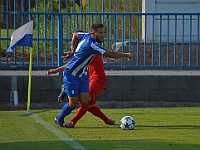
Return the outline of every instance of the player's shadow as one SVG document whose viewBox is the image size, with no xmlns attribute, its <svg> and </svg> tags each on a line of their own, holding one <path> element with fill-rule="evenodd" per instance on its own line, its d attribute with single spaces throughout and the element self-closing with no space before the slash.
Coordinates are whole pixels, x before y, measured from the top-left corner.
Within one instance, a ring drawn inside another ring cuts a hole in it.
<svg viewBox="0 0 200 150">
<path fill-rule="evenodd" d="M 147 129 L 150 130 L 147 128 L 156 128 L 165 129 L 163 128 L 170 129 L 200 129 L 200 125 L 159 125 L 161 126 L 157 125 L 153 126 L 145 125 L 137 125 L 137 128 L 143 129 Z"/>
<path fill-rule="evenodd" d="M 113 125 L 109 125 L 95 126 L 86 126 L 88 127 L 84 126 L 77 126 L 74 128 L 85 128 L 86 129 L 91 128 L 95 129 L 96 128 L 100 129 L 101 128 L 109 128 L 107 127 L 112 128 L 119 128 L 120 126 L 120 124 L 115 124 Z"/>
</svg>

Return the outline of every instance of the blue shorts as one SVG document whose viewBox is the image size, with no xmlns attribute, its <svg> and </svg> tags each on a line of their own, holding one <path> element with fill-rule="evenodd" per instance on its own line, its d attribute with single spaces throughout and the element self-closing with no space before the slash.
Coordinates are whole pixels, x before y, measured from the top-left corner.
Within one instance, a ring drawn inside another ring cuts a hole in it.
<svg viewBox="0 0 200 150">
<path fill-rule="evenodd" d="M 65 92 L 68 96 L 73 97 L 79 96 L 80 93 L 85 92 L 89 92 L 89 78 L 87 76 L 85 77 L 80 78 L 75 76 L 70 75 L 72 74 L 66 73 L 63 78 L 63 82 L 65 87 Z"/>
</svg>

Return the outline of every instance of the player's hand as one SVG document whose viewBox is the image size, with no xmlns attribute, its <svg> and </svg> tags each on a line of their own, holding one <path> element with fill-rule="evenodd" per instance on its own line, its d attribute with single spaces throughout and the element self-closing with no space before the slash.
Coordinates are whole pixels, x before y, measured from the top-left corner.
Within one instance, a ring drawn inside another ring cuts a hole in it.
<svg viewBox="0 0 200 150">
<path fill-rule="evenodd" d="M 70 52 L 64 52 L 64 55 L 62 56 L 63 60 L 66 60 L 72 57 L 74 53 Z"/>
<path fill-rule="evenodd" d="M 129 61 L 132 57 L 132 54 L 131 53 L 127 53 L 127 56 L 126 56 L 128 59 Z"/>
<path fill-rule="evenodd" d="M 48 75 L 55 74 L 55 69 L 51 69 L 47 71 L 45 75 L 50 76 Z"/>
</svg>

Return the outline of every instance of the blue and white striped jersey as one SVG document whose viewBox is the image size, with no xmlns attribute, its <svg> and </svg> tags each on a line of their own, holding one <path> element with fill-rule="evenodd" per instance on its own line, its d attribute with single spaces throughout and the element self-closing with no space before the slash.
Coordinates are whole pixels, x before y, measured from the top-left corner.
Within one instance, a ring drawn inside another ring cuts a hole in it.
<svg viewBox="0 0 200 150">
<path fill-rule="evenodd" d="M 73 56 L 68 63 L 66 67 L 65 71 L 68 71 L 71 75 L 81 77 L 83 77 L 87 75 L 87 70 L 89 65 L 93 59 L 94 55 L 97 54 L 103 55 L 107 50 L 102 47 L 92 38 L 91 34 L 87 33 L 78 33 L 78 36 L 80 40 L 80 42 L 77 47 Z"/>
</svg>

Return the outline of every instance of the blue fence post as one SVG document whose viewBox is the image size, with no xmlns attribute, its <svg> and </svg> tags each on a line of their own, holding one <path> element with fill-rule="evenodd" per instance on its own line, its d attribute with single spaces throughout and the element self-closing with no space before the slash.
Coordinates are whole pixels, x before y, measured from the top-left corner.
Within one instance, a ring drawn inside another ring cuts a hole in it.
<svg viewBox="0 0 200 150">
<path fill-rule="evenodd" d="M 154 66 L 154 31 L 155 33 L 154 28 L 154 24 L 155 16 L 153 14 L 152 19 L 152 66 Z M 146 23 L 146 20 L 145 21 Z M 145 30 L 145 32 L 146 32 L 146 31 Z"/>
<path fill-rule="evenodd" d="M 37 25 L 36 29 L 38 30 L 36 30 L 37 38 L 36 36 L 37 40 L 37 60 L 41 59 L 40 58 L 40 46 L 39 48 L 40 42 L 39 43 L 40 38 L 40 33 L 39 35 L 40 31 L 39 33 L 40 29 L 40 25 L 39 27 L 40 22 L 40 18 L 39 20 L 40 15 L 38 14 L 36 15 Z M 38 12 L 38 5 L 36 5 L 36 11 Z M 39 66 L 39 61 L 37 61 L 37 66 Z M 38 0 L 36 0 L 36 4 L 38 4 Z"/>
<path fill-rule="evenodd" d="M 176 66 L 176 48 L 177 34 L 177 15 L 175 15 L 175 19 L 174 30 L 174 66 Z"/>
<path fill-rule="evenodd" d="M 170 19 L 168 14 L 167 16 L 167 48 L 166 61 L 166 66 L 169 66 L 169 34 L 170 36 L 169 32 L 170 30 L 169 25 L 170 27 L 169 21 Z"/>
<path fill-rule="evenodd" d="M 44 61 L 46 67 L 47 64 L 47 39 L 46 41 L 47 37 L 47 27 L 46 29 L 47 25 L 47 15 L 44 15 L 43 20 L 44 18 L 44 35 L 43 35 L 45 39 L 44 40 L 44 56 L 45 60 Z M 46 1 L 44 1 L 44 12 L 47 12 L 46 7 Z"/>
<path fill-rule="evenodd" d="M 62 66 L 63 64 L 62 58 L 61 57 L 63 54 L 63 15 L 58 15 L 58 66 Z M 60 73 L 59 71 L 59 75 L 62 75 L 61 71 Z"/>
<path fill-rule="evenodd" d="M 147 19 L 147 15 L 145 15 L 145 20 L 144 27 L 145 25 L 144 30 L 145 30 L 144 41 L 144 66 L 146 66 L 146 41 L 147 43 L 146 36 L 146 31 L 147 25 L 146 21 Z"/>
<path fill-rule="evenodd" d="M 189 27 L 190 25 L 189 36 L 189 66 L 193 65 L 192 64 L 192 15 L 189 16 L 190 20 L 190 24 Z"/>
<path fill-rule="evenodd" d="M 162 15 L 160 15 L 160 31 L 159 44 L 159 66 L 163 65 L 162 64 Z"/>
<path fill-rule="evenodd" d="M 185 60 L 184 55 L 185 52 L 184 51 L 184 35 L 185 37 L 184 28 L 185 28 L 184 25 L 185 18 L 183 14 L 182 16 L 182 66 L 184 66 L 184 58 Z"/>
<path fill-rule="evenodd" d="M 8 38 L 8 28 L 9 30 L 8 21 L 8 17 L 9 19 L 8 14 L 6 14 L 6 30 L 7 28 L 6 34 L 6 38 Z M 8 64 L 8 53 L 6 53 L 6 64 Z M 8 1 L 6 1 L 6 10 L 8 13 Z M 6 47 L 8 47 L 8 39 L 6 42 Z"/>
<path fill-rule="evenodd" d="M 53 31 L 51 35 L 53 35 L 50 37 L 54 37 L 52 39 L 52 45 L 51 43 L 52 47 L 52 50 L 51 55 L 53 56 L 55 52 L 55 48 L 54 44 L 55 42 L 55 37 L 54 39 L 55 35 L 55 34 Z M 55 28 L 55 15 L 51 15 L 51 26 L 52 24 L 51 28 L 52 32 Z M 51 58 L 52 62 L 52 65 L 53 67 L 55 62 L 54 57 Z M 51 7 L 51 11 L 54 12 L 54 8 L 52 4 Z M 53 2 L 53 0 L 51 0 L 51 5 Z"/>
<path fill-rule="evenodd" d="M 16 21 L 17 21 L 16 17 L 17 17 L 15 13 L 14 15 L 14 30 L 16 30 Z M 16 65 L 16 49 L 14 52 L 14 65 Z M 14 3 L 14 10 L 16 13 L 16 0 L 14 0 L 13 5 Z M 22 56 L 22 58 L 23 58 L 23 57 Z"/>
<path fill-rule="evenodd" d="M 199 15 L 197 15 L 197 42 L 196 55 L 196 66 L 200 65 L 199 64 L 199 36 L 200 34 L 199 33 L 200 29 L 199 24 L 200 26 L 199 20 L 200 22 Z"/>
</svg>

